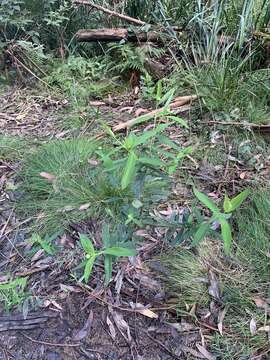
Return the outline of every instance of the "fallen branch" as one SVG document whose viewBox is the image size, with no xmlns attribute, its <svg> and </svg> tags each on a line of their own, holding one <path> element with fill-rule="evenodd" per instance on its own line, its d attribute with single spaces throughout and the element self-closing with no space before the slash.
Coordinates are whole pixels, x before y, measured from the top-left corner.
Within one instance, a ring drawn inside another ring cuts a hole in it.
<svg viewBox="0 0 270 360">
<path fill-rule="evenodd" d="M 91 1 L 87 0 L 74 0 L 73 3 L 75 4 L 88 6 L 94 8 L 103 12 L 110 15 L 111 16 L 116 17 L 131 23 L 141 26 L 146 25 L 146 23 L 145 22 L 123 14 L 113 11 L 103 7 L 103 6 L 98 5 Z"/>
<path fill-rule="evenodd" d="M 119 124 L 113 127 L 113 131 L 116 132 L 125 129 L 127 129 L 137 124 L 147 121 L 151 119 L 155 116 L 164 112 L 165 108 L 163 107 L 158 109 L 157 109 L 150 112 L 146 114 L 127 121 Z M 190 105 L 185 105 L 198 98 L 198 96 L 196 95 L 190 95 L 192 96 L 187 96 L 177 97 L 169 106 L 167 111 L 171 111 L 177 109 L 177 113 L 185 112 L 186 111 L 190 110 Z"/>
<path fill-rule="evenodd" d="M 75 39 L 79 42 L 90 42 L 101 41 L 105 42 L 116 41 L 127 40 L 131 42 L 158 42 L 162 40 L 166 35 L 162 29 L 157 31 L 147 31 L 149 32 L 143 31 L 135 32 L 130 30 L 126 28 L 106 28 L 102 29 L 79 29 L 75 35 Z"/>
</svg>

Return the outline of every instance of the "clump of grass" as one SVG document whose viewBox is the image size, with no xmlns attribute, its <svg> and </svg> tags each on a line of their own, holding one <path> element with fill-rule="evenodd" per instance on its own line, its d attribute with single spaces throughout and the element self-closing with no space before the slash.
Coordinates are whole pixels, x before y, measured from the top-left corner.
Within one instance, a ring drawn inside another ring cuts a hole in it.
<svg viewBox="0 0 270 360">
<path fill-rule="evenodd" d="M 18 136 L 4 135 L 0 135 L 0 160 L 10 161 L 19 160 L 21 159 L 23 155 L 27 148 L 27 141 L 23 138 Z"/>
<path fill-rule="evenodd" d="M 253 122 L 263 123 L 267 121 L 269 109 L 269 105 L 268 101 L 270 92 L 270 87 L 266 84 L 269 77 L 269 72 L 264 70 L 251 71 L 247 71 L 241 63 L 226 59 L 217 63 L 189 69 L 186 76 L 186 81 L 201 97 L 203 108 L 212 113 L 220 113 L 231 114 L 234 118 L 236 117 Z"/>
<path fill-rule="evenodd" d="M 22 182 L 21 189 L 23 194 L 17 207 L 24 211 L 27 215 L 35 217 L 34 231 L 42 235 L 55 233 L 67 229 L 73 224 L 88 219 L 109 218 L 114 225 L 127 222 L 131 228 L 135 224 L 140 222 L 141 213 L 147 210 L 154 203 L 167 194 L 164 189 L 165 185 L 159 177 L 143 172 L 138 172 L 130 185 L 123 188 L 121 181 L 125 165 L 122 159 L 117 158 L 109 161 L 105 154 L 106 149 L 91 139 L 83 137 L 79 139 L 56 141 L 43 145 L 33 154 L 24 160 L 21 175 Z M 103 160 L 98 159 L 101 151 Z M 123 164 L 119 169 L 119 161 Z M 110 146 L 108 151 L 112 152 Z"/>
<path fill-rule="evenodd" d="M 159 258 L 161 265 L 165 266 L 166 271 L 159 274 L 162 280 L 169 293 L 174 299 L 176 310 L 180 313 L 185 313 L 188 305 L 189 310 L 194 303 L 197 309 L 197 316 L 200 316 L 201 311 L 208 309 L 213 298 L 208 293 L 210 282 L 208 275 L 209 269 L 215 274 L 220 291 L 220 299 L 215 301 L 220 310 L 226 308 L 225 317 L 223 321 L 223 326 L 226 330 L 222 337 L 216 334 L 211 340 L 210 346 L 213 354 L 218 356 L 222 359 L 231 359 L 239 354 L 243 355 L 243 359 L 255 354 L 266 346 L 268 340 L 265 332 L 259 332 L 254 335 L 250 334 L 250 322 L 253 317 L 257 323 L 257 327 L 265 326 L 265 313 L 257 308 L 252 298 L 258 289 L 258 279 L 256 275 L 253 271 L 253 266 L 249 267 L 247 263 L 242 261 L 237 257 L 230 260 L 225 258 L 222 254 L 221 246 L 215 242 L 208 239 L 202 243 L 195 250 L 178 247 L 170 251 Z M 267 291 L 263 295 L 267 297 Z"/>
<path fill-rule="evenodd" d="M 238 212 L 236 219 L 238 230 L 238 257 L 252 268 L 259 282 L 257 287 L 261 287 L 263 283 L 266 285 L 269 283 L 270 269 L 269 252 L 270 254 L 270 222 L 269 218 L 270 200 L 270 191 L 269 187 L 267 187 L 258 191 L 253 195 L 251 203 L 240 212 Z"/>
<path fill-rule="evenodd" d="M 159 260 L 166 269 L 167 270 L 163 279 L 163 274 L 161 274 L 162 279 L 165 281 L 166 287 L 170 292 L 173 297 L 177 297 L 178 301 L 177 306 L 179 308 L 184 308 L 186 304 L 191 306 L 195 303 L 206 305 L 209 300 L 207 288 L 208 281 L 207 268 L 207 264 L 204 260 L 204 255 L 200 256 L 191 250 L 179 247 L 162 256 Z M 198 249 L 202 249 L 200 246 Z"/>
<path fill-rule="evenodd" d="M 90 166 L 88 162 L 96 149 L 98 144 L 91 139 L 85 138 L 51 142 L 42 146 L 33 154 L 24 160 L 23 166 L 21 174 L 23 195 L 18 205 L 18 207 L 36 218 L 35 225 L 41 233 L 51 233 L 65 229 L 69 225 L 74 222 L 78 222 L 92 215 L 97 213 L 103 199 L 100 199 L 100 189 L 103 179 L 101 178 L 93 180 L 93 175 L 96 171 L 95 168 Z M 110 194 L 113 195 L 113 187 Z"/>
</svg>

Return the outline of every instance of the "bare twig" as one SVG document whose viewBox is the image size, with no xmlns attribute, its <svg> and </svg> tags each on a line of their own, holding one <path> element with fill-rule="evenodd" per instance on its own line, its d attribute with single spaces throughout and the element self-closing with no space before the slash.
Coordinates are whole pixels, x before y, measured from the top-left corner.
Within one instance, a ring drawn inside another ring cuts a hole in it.
<svg viewBox="0 0 270 360">
<path fill-rule="evenodd" d="M 53 343 L 49 342 L 41 341 L 31 338 L 31 337 L 24 334 L 23 335 L 23 336 L 31 341 L 31 342 L 44 345 L 56 347 L 80 347 L 81 345 L 80 343 L 76 344 L 67 344 Z"/>
<path fill-rule="evenodd" d="M 103 6 L 98 5 L 91 1 L 87 0 L 74 0 L 73 3 L 79 5 L 83 5 L 91 7 L 101 11 L 111 16 L 119 18 L 128 22 L 132 23 L 136 25 L 142 26 L 146 24 L 145 22 L 138 19 L 113 11 L 103 7 Z"/>
</svg>

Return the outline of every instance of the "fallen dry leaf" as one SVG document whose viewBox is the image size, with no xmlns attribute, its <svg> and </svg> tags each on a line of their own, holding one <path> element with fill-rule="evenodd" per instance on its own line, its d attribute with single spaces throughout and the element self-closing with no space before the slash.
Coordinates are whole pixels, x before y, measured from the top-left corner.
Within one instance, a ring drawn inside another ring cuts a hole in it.
<svg viewBox="0 0 270 360">
<path fill-rule="evenodd" d="M 102 101 L 89 101 L 89 105 L 92 106 L 101 106 L 106 105 L 106 103 Z"/>
<path fill-rule="evenodd" d="M 143 114 L 148 113 L 148 110 L 143 108 L 140 108 L 135 111 L 135 116 L 138 117 Z"/>
<path fill-rule="evenodd" d="M 247 172 L 243 172 L 239 175 L 240 179 L 244 180 L 242 179 L 245 179 Z"/>
<path fill-rule="evenodd" d="M 270 332 L 270 325 L 266 325 L 266 326 L 261 327 L 256 331 L 259 331 Z"/>
<path fill-rule="evenodd" d="M 209 352 L 208 351 L 206 348 L 201 345 L 197 343 L 196 342 L 196 346 L 200 353 L 208 360 L 216 360 L 216 357 Z"/>
<path fill-rule="evenodd" d="M 115 324 L 122 335 L 126 340 L 126 341 L 131 342 L 131 336 L 130 329 L 128 323 L 124 320 L 123 315 L 115 311 L 112 311 L 112 314 Z"/>
<path fill-rule="evenodd" d="M 39 175 L 44 178 L 45 178 L 50 182 L 52 182 L 56 180 L 56 177 L 53 175 L 46 172 L 41 172 Z"/>
<path fill-rule="evenodd" d="M 257 296 L 253 296 L 252 299 L 255 303 L 258 308 L 260 309 L 264 309 L 268 307 L 268 303 L 262 298 Z"/>
<path fill-rule="evenodd" d="M 226 306 L 224 309 L 219 312 L 218 317 L 218 329 L 221 335 L 223 335 L 223 321 L 225 317 L 227 310 Z"/>
<path fill-rule="evenodd" d="M 34 255 L 31 259 L 31 262 L 32 264 L 38 260 L 42 257 L 45 251 L 43 250 L 45 249 L 39 249 Z"/>
<path fill-rule="evenodd" d="M 209 295 L 213 297 L 214 299 L 219 300 L 220 300 L 221 297 L 219 285 L 216 275 L 210 270 L 209 269 L 208 276 L 210 285 L 208 289 L 208 291 Z"/>
<path fill-rule="evenodd" d="M 149 309 L 145 308 L 143 309 L 136 309 L 137 312 L 149 318 L 153 318 L 156 319 L 158 318 L 158 314 L 155 313 Z"/>
<path fill-rule="evenodd" d="M 250 332 L 253 337 L 257 332 L 257 327 L 256 322 L 254 318 L 252 318 L 250 322 L 249 328 L 250 326 Z"/>
<path fill-rule="evenodd" d="M 108 315 L 106 321 L 109 328 L 110 333 L 113 340 L 115 340 L 116 336 L 116 331 L 114 326 L 112 322 L 109 317 Z"/>
<path fill-rule="evenodd" d="M 91 310 L 88 317 L 83 326 L 82 329 L 81 328 L 78 332 L 77 331 L 73 337 L 73 340 L 76 341 L 80 341 L 82 340 L 89 335 L 93 322 L 93 311 Z"/>
<path fill-rule="evenodd" d="M 45 301 L 44 299 L 43 305 L 46 307 L 48 307 L 52 305 L 59 310 L 63 310 L 63 309 L 60 304 L 58 304 L 55 300 L 51 300 L 47 299 Z"/>
<path fill-rule="evenodd" d="M 89 208 L 91 204 L 89 203 L 88 203 L 81 205 L 79 208 L 79 210 L 85 210 Z"/>
</svg>

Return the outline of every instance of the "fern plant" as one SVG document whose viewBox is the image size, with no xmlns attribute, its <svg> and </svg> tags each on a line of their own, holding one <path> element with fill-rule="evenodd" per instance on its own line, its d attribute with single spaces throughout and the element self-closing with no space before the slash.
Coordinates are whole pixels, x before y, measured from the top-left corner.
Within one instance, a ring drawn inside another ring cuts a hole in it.
<svg viewBox="0 0 270 360">
<path fill-rule="evenodd" d="M 132 70 L 144 74 L 148 73 L 145 66 L 147 59 L 151 58 L 158 58 L 164 54 L 164 49 L 153 47 L 155 46 L 149 45 L 137 46 L 134 44 L 126 43 L 128 44 L 119 44 L 111 46 L 110 49 L 111 54 L 115 54 L 115 56 L 119 58 L 118 64 L 113 66 L 111 70 L 123 73 Z"/>
</svg>

